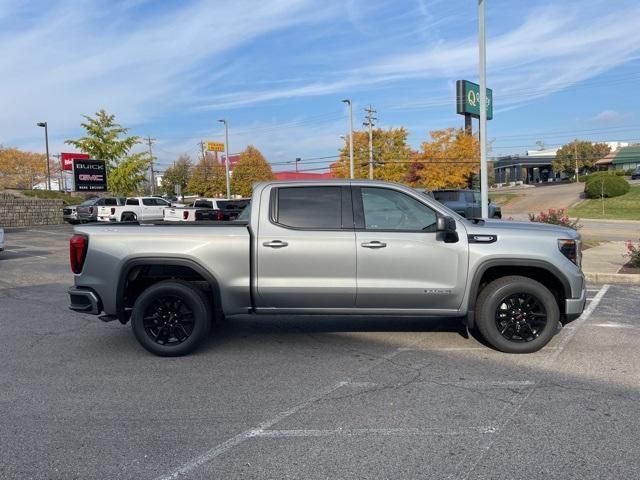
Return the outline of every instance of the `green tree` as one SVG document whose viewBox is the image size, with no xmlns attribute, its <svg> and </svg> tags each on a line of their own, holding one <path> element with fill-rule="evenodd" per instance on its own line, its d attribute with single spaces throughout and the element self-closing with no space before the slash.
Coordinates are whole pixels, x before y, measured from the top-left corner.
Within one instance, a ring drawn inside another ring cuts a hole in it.
<svg viewBox="0 0 640 480">
<path fill-rule="evenodd" d="M 127 157 L 134 146 L 140 143 L 140 138 L 137 136 L 128 136 L 122 137 L 128 133 L 129 129 L 123 127 L 119 124 L 115 122 L 115 115 L 111 115 L 101 109 L 92 117 L 87 115 L 83 115 L 86 121 L 81 123 L 86 132 L 85 136 L 75 140 L 66 140 L 65 143 L 73 146 L 85 153 L 90 154 L 93 159 L 105 160 L 108 169 L 114 168 L 123 159 Z"/>
<path fill-rule="evenodd" d="M 557 151 L 555 160 L 552 163 L 553 170 L 557 172 L 563 172 L 572 176 L 575 172 L 576 162 L 580 171 L 593 171 L 595 162 L 607 155 L 610 151 L 610 147 L 602 143 L 594 143 L 576 139 L 573 141 L 563 146 Z"/>
<path fill-rule="evenodd" d="M 173 194 L 175 190 L 175 186 L 178 184 L 184 193 L 191 175 L 191 171 L 193 167 L 192 161 L 188 155 L 184 154 L 179 156 L 178 160 L 174 162 L 173 166 L 166 169 L 162 178 L 162 190 L 168 194 Z"/>
<path fill-rule="evenodd" d="M 251 196 L 252 192 L 253 184 L 260 181 L 272 180 L 274 177 L 271 167 L 259 150 L 250 144 L 240 155 L 240 158 L 233 171 L 231 179 L 231 185 L 232 193 L 246 197 Z"/>
<path fill-rule="evenodd" d="M 407 142 L 408 131 L 403 128 L 391 128 L 387 130 L 381 129 L 374 129 L 372 133 L 373 143 L 374 178 L 383 180 L 400 182 L 404 180 L 413 153 Z M 356 178 L 368 178 L 369 172 L 369 136 L 368 131 L 354 131 L 354 172 Z M 335 177 L 349 178 L 349 141 L 348 136 L 345 140 L 345 145 L 341 148 L 339 160 L 332 165 L 332 172 Z"/>
<path fill-rule="evenodd" d="M 138 136 L 126 136 L 129 130 L 115 122 L 115 115 L 108 114 L 105 110 L 99 110 L 94 117 L 83 115 L 86 121 L 81 123 L 86 133 L 84 137 L 74 140 L 66 140 L 65 143 L 73 146 L 82 152 L 90 154 L 93 159 L 105 160 L 107 171 L 108 189 L 116 195 L 126 195 L 140 191 L 142 185 L 147 179 L 147 172 L 153 160 L 147 152 L 131 154 L 132 148 L 141 142 Z"/>
<path fill-rule="evenodd" d="M 142 186 L 147 179 L 147 173 L 151 164 L 151 160 L 147 152 L 143 152 L 131 155 L 119 161 L 116 167 L 112 167 L 107 177 L 109 189 L 115 196 L 131 196 L 132 194 L 141 193 Z"/>
<path fill-rule="evenodd" d="M 205 156 L 192 168 L 190 177 L 186 187 L 187 191 L 203 197 L 218 197 L 226 194 L 225 168 L 217 161 L 209 156 Z"/>
</svg>

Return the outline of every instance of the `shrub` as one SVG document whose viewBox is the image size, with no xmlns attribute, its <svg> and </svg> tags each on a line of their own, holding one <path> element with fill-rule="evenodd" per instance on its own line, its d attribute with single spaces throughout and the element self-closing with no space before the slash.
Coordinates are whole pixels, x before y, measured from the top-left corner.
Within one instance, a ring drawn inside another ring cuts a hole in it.
<svg viewBox="0 0 640 480">
<path fill-rule="evenodd" d="M 548 212 L 540 212 L 537 216 L 531 212 L 529 215 L 529 219 L 531 222 L 552 224 L 567 227 L 576 230 L 580 228 L 579 219 L 573 221 L 569 219 L 567 211 L 564 209 L 549 209 Z"/>
<path fill-rule="evenodd" d="M 627 252 L 626 256 L 630 257 L 629 258 L 629 262 L 632 266 L 636 267 L 640 267 L 640 242 L 636 245 L 631 241 L 627 241 L 626 244 Z"/>
<path fill-rule="evenodd" d="M 630 186 L 626 180 L 620 176 L 608 174 L 591 174 L 587 180 L 585 186 L 585 193 L 587 198 L 599 198 L 602 196 L 609 198 L 620 196 L 629 192 Z"/>
<path fill-rule="evenodd" d="M 65 205 L 75 205 L 83 202 L 84 198 L 80 197 L 72 196 L 66 194 L 66 193 L 57 191 L 49 190 L 25 190 L 21 193 L 26 196 L 38 198 L 43 199 L 53 199 L 62 200 Z"/>
</svg>

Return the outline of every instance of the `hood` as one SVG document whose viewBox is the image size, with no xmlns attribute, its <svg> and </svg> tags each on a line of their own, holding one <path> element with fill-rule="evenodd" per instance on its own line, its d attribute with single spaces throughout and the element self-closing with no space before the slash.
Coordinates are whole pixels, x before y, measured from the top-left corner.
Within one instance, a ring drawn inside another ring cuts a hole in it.
<svg viewBox="0 0 640 480">
<path fill-rule="evenodd" d="M 507 233 L 510 231 L 530 231 L 532 235 L 539 234 L 554 234 L 561 238 L 579 239 L 580 235 L 577 231 L 567 227 L 556 225 L 526 221 L 506 220 L 486 220 L 476 223 L 470 220 L 466 222 L 466 226 L 468 233 L 472 234 L 476 233 L 481 234 L 498 233 L 502 232 Z"/>
</svg>

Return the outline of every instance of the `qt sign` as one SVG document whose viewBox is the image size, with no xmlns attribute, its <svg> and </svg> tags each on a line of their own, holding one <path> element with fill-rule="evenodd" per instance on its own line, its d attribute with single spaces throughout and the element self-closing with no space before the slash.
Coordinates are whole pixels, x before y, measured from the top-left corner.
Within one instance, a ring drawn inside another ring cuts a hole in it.
<svg viewBox="0 0 640 480">
<path fill-rule="evenodd" d="M 107 177 L 105 160 L 81 159 L 73 159 L 73 172 L 74 177 L 75 191 L 107 191 Z"/>
<path fill-rule="evenodd" d="M 480 89 L 478 84 L 465 80 L 458 80 L 456 83 L 456 108 L 458 114 L 469 115 L 478 119 L 480 115 Z M 493 119 L 493 109 L 492 90 L 487 88 L 486 90 L 487 106 L 487 120 Z"/>
</svg>

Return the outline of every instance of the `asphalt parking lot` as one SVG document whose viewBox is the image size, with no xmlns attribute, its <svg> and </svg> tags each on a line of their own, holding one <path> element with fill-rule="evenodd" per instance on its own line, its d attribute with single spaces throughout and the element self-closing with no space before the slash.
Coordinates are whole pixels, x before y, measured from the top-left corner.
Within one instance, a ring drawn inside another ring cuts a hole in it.
<svg viewBox="0 0 640 480">
<path fill-rule="evenodd" d="M 68 226 L 7 233 L 7 249 L 0 257 L 0 478 L 271 479 L 394 479 L 415 478 L 488 479 L 543 478 L 571 479 L 640 478 L 640 348 L 640 287 L 590 285 L 588 310 L 580 319 L 563 328 L 546 348 L 535 354 L 516 356 L 496 352 L 482 345 L 449 320 L 433 319 L 278 317 L 241 318 L 228 321 L 197 354 L 181 358 L 157 358 L 139 347 L 127 326 L 68 311 L 66 289 L 73 281 L 68 266 Z"/>
</svg>

